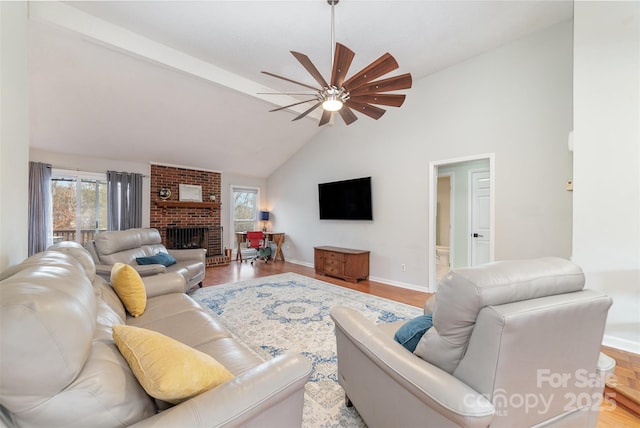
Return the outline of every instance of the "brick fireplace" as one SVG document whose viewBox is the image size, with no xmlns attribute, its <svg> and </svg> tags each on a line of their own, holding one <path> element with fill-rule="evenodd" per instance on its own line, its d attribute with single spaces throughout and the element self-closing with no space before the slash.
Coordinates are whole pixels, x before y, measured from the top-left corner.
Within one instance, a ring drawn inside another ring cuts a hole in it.
<svg viewBox="0 0 640 428">
<path fill-rule="evenodd" d="M 223 233 L 220 210 L 221 174 L 217 172 L 198 170 L 151 164 L 151 199 L 150 226 L 159 230 L 164 244 L 169 249 L 200 248 L 207 248 L 207 266 L 227 264 L 231 261 L 224 253 Z M 200 186 L 202 190 L 202 202 L 186 201 L 180 201 L 180 185 Z M 169 189 L 171 195 L 167 198 L 160 198 L 161 189 Z M 210 199 L 211 192 L 216 195 L 215 201 Z"/>
</svg>

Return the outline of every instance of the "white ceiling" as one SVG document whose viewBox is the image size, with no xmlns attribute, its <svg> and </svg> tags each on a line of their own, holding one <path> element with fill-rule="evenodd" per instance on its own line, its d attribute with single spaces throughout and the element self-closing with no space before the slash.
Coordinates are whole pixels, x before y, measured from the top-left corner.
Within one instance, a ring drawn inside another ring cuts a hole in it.
<svg viewBox="0 0 640 428">
<path fill-rule="evenodd" d="M 293 102 L 289 96 L 256 94 L 271 91 L 300 91 L 300 87 L 259 73 L 264 70 L 311 84 L 316 83 L 288 51 L 295 50 L 306 54 L 328 80 L 331 66 L 331 9 L 325 0 L 271 1 L 235 1 L 159 2 L 142 1 L 30 2 L 30 72 L 31 146 L 44 150 L 102 158 L 162 163 L 267 177 L 317 133 L 346 126 L 341 120 L 319 129 L 316 116 L 291 123 L 296 111 L 267 112 L 272 108 Z M 530 33 L 572 17 L 572 1 L 384 1 L 342 0 L 335 8 L 336 39 L 356 52 L 349 76 L 389 51 L 401 66 L 394 74 L 412 73 L 414 81 Z M 377 122 L 364 115 L 350 126 L 384 126 L 384 116 Z M 388 114 L 401 114 L 403 108 L 388 107 Z"/>
</svg>

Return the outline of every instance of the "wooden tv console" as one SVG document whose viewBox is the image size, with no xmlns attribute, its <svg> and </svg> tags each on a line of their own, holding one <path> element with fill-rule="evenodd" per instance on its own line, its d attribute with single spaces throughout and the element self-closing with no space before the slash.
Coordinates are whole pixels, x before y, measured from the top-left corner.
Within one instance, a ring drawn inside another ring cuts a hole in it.
<svg viewBox="0 0 640 428">
<path fill-rule="evenodd" d="M 315 273 L 340 278 L 350 282 L 356 282 L 360 279 L 367 279 L 369 275 L 369 257 L 370 251 L 327 246 L 314 247 L 314 259 Z"/>
</svg>

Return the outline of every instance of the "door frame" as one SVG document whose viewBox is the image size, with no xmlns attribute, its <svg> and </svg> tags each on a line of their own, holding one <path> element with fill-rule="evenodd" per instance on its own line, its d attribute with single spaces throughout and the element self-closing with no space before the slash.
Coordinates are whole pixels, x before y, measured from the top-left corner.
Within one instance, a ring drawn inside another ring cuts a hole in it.
<svg viewBox="0 0 640 428">
<path fill-rule="evenodd" d="M 436 169 L 435 184 L 435 199 L 436 203 L 434 215 L 434 257 L 438 256 L 435 250 L 437 234 L 436 230 L 437 226 L 437 195 L 438 197 L 437 182 L 439 177 L 449 177 L 450 182 L 449 195 L 450 204 L 449 205 L 449 220 L 448 218 L 449 226 L 449 266 L 451 266 L 451 260 L 453 260 L 455 249 L 455 243 L 453 238 L 455 235 L 455 223 L 454 219 L 455 207 L 455 200 L 454 198 L 456 186 L 455 181 L 455 175 L 451 173 L 445 173 L 441 175 L 438 174 Z"/>
<path fill-rule="evenodd" d="M 429 200 L 428 227 L 429 227 L 428 248 L 429 287 L 429 292 L 437 292 L 436 269 L 436 220 L 435 222 L 437 207 L 437 179 L 438 167 L 446 165 L 484 159 L 488 159 L 489 163 L 490 186 L 490 225 L 491 229 L 490 240 L 490 261 L 494 261 L 495 251 L 495 165 L 495 153 L 484 153 L 486 154 L 473 155 L 430 162 L 428 174 L 429 178 L 428 189 L 429 193 L 428 202 Z"/>
</svg>

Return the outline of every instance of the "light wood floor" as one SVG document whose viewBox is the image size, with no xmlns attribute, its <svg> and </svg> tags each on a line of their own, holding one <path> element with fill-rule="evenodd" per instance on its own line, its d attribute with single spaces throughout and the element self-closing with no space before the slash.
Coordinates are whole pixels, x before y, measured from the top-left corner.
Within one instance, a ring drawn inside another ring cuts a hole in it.
<svg viewBox="0 0 640 428">
<path fill-rule="evenodd" d="M 207 268 L 204 286 L 212 286 L 245 280 L 287 272 L 292 272 L 334 284 L 414 306 L 421 307 L 430 294 L 406 289 L 366 280 L 354 284 L 334 278 L 315 274 L 314 269 L 296 264 L 284 262 L 272 262 L 266 263 L 259 261 L 252 265 L 248 262 L 239 263 L 232 261 L 230 265 Z M 617 360 L 616 375 L 619 384 L 624 386 L 632 394 L 640 394 L 640 356 L 610 348 L 603 347 L 603 351 Z M 614 410 L 601 412 L 598 423 L 598 428 L 640 427 L 640 418 L 619 405 Z"/>
</svg>

